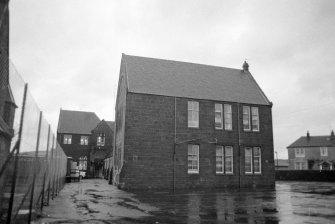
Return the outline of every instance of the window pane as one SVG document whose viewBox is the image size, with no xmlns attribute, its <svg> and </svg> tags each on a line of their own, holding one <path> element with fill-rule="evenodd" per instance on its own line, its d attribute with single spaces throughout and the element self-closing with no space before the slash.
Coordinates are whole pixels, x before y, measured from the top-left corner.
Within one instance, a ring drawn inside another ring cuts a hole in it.
<svg viewBox="0 0 335 224">
<path fill-rule="evenodd" d="M 197 145 L 188 145 L 188 172 L 196 172 L 196 174 L 199 170 L 198 166 L 199 158 L 199 146 Z"/>
<path fill-rule="evenodd" d="M 224 169 L 223 164 L 224 162 L 223 157 L 224 159 L 223 154 L 223 147 L 221 146 L 217 146 L 216 149 L 216 172 L 220 173 L 224 172 L 223 167 Z"/>
<path fill-rule="evenodd" d="M 218 129 L 222 129 L 222 125 L 223 127 L 222 123 L 223 119 L 222 121 L 222 104 L 215 104 L 215 128 Z"/>
<path fill-rule="evenodd" d="M 194 101 L 188 101 L 188 127 L 199 127 L 199 103 Z"/>
<path fill-rule="evenodd" d="M 252 149 L 250 148 L 245 148 L 245 173 L 252 173 Z"/>
<path fill-rule="evenodd" d="M 233 147 L 229 146 L 226 146 L 225 149 L 225 172 L 228 173 L 232 173 L 233 171 Z"/>
<path fill-rule="evenodd" d="M 243 106 L 243 127 L 245 131 L 246 129 L 246 131 L 250 130 L 250 107 L 248 106 Z"/>
<path fill-rule="evenodd" d="M 225 129 L 228 130 L 232 130 L 232 109 L 230 104 L 224 104 L 224 113 L 225 125 Z"/>
<path fill-rule="evenodd" d="M 253 107 L 251 108 L 252 110 L 252 130 L 255 131 L 259 131 L 259 118 L 258 107 Z"/>
</svg>

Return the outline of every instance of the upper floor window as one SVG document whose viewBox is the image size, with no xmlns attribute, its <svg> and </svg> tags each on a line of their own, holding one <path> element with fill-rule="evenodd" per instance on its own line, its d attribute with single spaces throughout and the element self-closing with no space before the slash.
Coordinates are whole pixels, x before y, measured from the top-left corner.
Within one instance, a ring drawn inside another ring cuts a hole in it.
<svg viewBox="0 0 335 224">
<path fill-rule="evenodd" d="M 244 131 L 259 131 L 259 111 L 258 107 L 255 107 L 243 106 L 243 127 Z M 251 111 L 250 109 L 251 107 Z"/>
<path fill-rule="evenodd" d="M 231 146 L 217 146 L 216 149 L 216 173 L 224 173 L 229 174 L 233 173 L 233 147 Z"/>
<path fill-rule="evenodd" d="M 246 147 L 245 150 L 245 173 L 248 174 L 260 174 L 261 172 L 261 148 L 259 147 Z"/>
<path fill-rule="evenodd" d="M 188 127 L 193 127 L 198 128 L 199 126 L 199 102 L 193 101 L 188 101 Z"/>
<path fill-rule="evenodd" d="M 223 127 L 223 117 L 222 108 L 222 104 L 215 104 L 215 129 L 222 129 Z"/>
<path fill-rule="evenodd" d="M 88 138 L 90 137 L 86 136 L 81 136 L 80 141 L 80 145 L 88 145 Z"/>
<path fill-rule="evenodd" d="M 195 145 L 189 144 L 188 147 L 188 173 L 199 173 L 199 145 Z"/>
<path fill-rule="evenodd" d="M 320 147 L 320 155 L 323 156 L 328 156 L 328 148 L 326 147 Z"/>
<path fill-rule="evenodd" d="M 64 135 L 63 138 L 63 144 L 71 144 L 72 142 L 72 135 Z"/>
<path fill-rule="evenodd" d="M 232 106 L 229 104 L 224 104 L 224 116 L 225 126 L 225 130 L 232 130 Z"/>
<path fill-rule="evenodd" d="M 104 146 L 105 144 L 105 134 L 101 133 L 103 134 L 98 134 L 97 139 L 97 146 Z"/>
<path fill-rule="evenodd" d="M 295 157 L 305 157 L 305 149 L 303 148 L 295 148 Z"/>
</svg>

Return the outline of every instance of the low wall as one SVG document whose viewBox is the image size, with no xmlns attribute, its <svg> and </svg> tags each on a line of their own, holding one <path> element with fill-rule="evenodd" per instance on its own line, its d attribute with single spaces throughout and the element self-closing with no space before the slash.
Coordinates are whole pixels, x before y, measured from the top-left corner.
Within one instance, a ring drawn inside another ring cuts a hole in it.
<svg viewBox="0 0 335 224">
<path fill-rule="evenodd" d="M 276 180 L 280 180 L 309 181 L 318 181 L 331 182 L 335 182 L 335 170 L 328 171 L 308 170 L 276 170 L 275 173 Z"/>
</svg>

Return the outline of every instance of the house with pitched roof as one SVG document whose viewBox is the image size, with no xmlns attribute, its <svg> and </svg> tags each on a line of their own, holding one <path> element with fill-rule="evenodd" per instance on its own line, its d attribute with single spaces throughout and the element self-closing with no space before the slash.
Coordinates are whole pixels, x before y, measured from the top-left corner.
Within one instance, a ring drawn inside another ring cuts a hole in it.
<svg viewBox="0 0 335 224">
<path fill-rule="evenodd" d="M 309 132 L 307 132 L 306 136 L 302 136 L 295 141 L 287 147 L 288 151 L 289 165 L 290 170 L 335 170 L 335 140 L 334 131 L 331 131 L 330 135 L 318 136 L 311 136 Z"/>
<path fill-rule="evenodd" d="M 121 62 L 116 105 L 114 165 L 114 183 L 125 189 L 171 189 L 245 187 L 274 186 L 274 159 L 272 121 L 272 104 L 265 95 L 249 71 L 249 65 L 245 62 L 242 69 L 237 69 L 183 62 L 127 55 L 123 54 Z"/>
<path fill-rule="evenodd" d="M 57 133 L 57 139 L 59 143 L 68 157 L 72 157 L 73 162 L 77 162 L 81 169 L 87 172 L 87 176 L 96 177 L 102 177 L 103 161 L 107 154 L 112 152 L 114 135 L 113 132 L 113 122 L 102 120 L 93 112 L 62 110 L 61 108 L 60 112 Z"/>
</svg>

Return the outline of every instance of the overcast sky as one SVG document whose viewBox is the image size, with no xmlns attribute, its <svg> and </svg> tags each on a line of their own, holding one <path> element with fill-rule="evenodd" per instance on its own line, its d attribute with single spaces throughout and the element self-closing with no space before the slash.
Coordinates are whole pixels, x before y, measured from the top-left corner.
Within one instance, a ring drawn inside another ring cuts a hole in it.
<svg viewBox="0 0 335 224">
<path fill-rule="evenodd" d="M 241 68 L 243 62 L 246 58 L 250 66 L 250 71 L 270 100 L 274 103 L 273 110 L 274 136 L 275 150 L 280 158 L 287 158 L 286 147 L 309 130 L 312 135 L 328 135 L 335 125 L 335 1 L 309 0 L 294 1 L 262 0 L 257 1 L 191 0 L 114 0 L 10 0 L 10 55 L 12 62 L 25 81 L 29 83 L 29 89 L 55 132 L 60 108 L 72 110 L 94 111 L 101 119 L 114 120 L 114 103 L 122 53 L 134 55 L 183 61 L 235 68 Z"/>
</svg>

